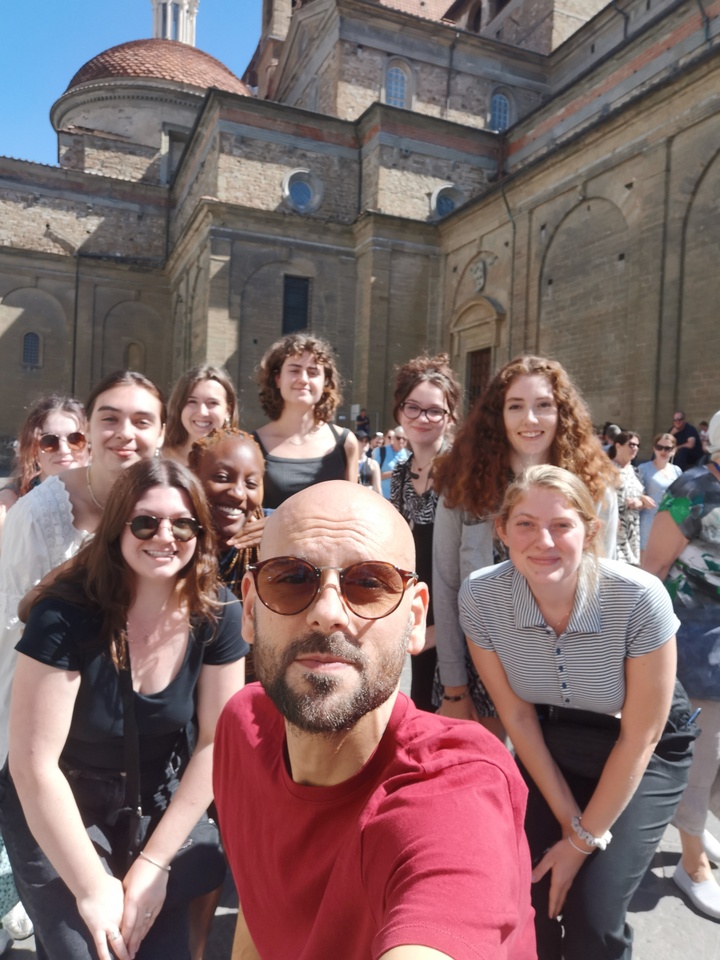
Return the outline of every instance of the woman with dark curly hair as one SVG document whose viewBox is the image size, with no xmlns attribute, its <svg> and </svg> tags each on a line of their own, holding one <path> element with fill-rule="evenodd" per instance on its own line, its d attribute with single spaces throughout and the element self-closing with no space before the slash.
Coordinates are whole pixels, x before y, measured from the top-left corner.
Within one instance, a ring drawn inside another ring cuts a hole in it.
<svg viewBox="0 0 720 960">
<path fill-rule="evenodd" d="M 501 737 L 503 731 L 493 705 L 468 658 L 458 612 L 458 590 L 469 573 L 505 557 L 501 547 L 494 551 L 493 521 L 509 483 L 529 466 L 547 463 L 565 468 L 585 482 L 597 506 L 603 528 L 600 538 L 602 554 L 614 558 L 617 526 L 616 472 L 596 437 L 586 404 L 564 368 L 557 361 L 534 356 L 515 357 L 497 372 L 460 429 L 451 451 L 436 466 L 436 486 L 441 494 L 436 520 L 433 566 L 433 598 L 437 620 L 443 626 L 437 637 L 440 678 L 444 688 L 440 710 L 443 715 L 478 720 Z"/>
<path fill-rule="evenodd" d="M 432 587 L 432 547 L 437 495 L 434 478 L 435 460 L 447 447 L 447 430 L 455 423 L 461 398 L 460 389 L 446 353 L 433 357 L 419 356 L 397 368 L 394 393 L 394 417 L 404 431 L 412 451 L 409 458 L 395 465 L 391 479 L 390 500 L 411 526 L 416 549 L 416 569 L 422 581 Z M 411 697 L 418 708 L 431 711 L 433 682 L 437 659 L 435 647 L 434 617 L 432 603 L 428 610 L 425 649 L 411 659 L 412 673 Z"/>
<path fill-rule="evenodd" d="M 211 432 L 224 426 L 237 426 L 237 398 L 233 383 L 228 373 L 220 368 L 206 364 L 193 367 L 184 373 L 174 385 L 168 404 L 168 417 L 163 455 L 187 466 L 189 453 L 193 443 Z"/>
<path fill-rule="evenodd" d="M 358 448 L 355 436 L 347 429 L 340 431 L 331 423 L 342 399 L 340 379 L 332 347 L 325 341 L 310 334 L 295 333 L 275 342 L 264 355 L 258 368 L 259 400 L 270 421 L 253 433 L 261 449 L 266 462 L 264 507 L 275 509 L 287 498 L 310 485 L 331 479 L 344 479 L 356 483 L 358 467 Z"/>
<path fill-rule="evenodd" d="M 55 394 L 51 394 L 40 399 L 31 407 L 19 432 L 15 460 L 15 472 L 10 482 L 0 490 L 0 531 L 4 522 L 7 511 L 32 488 L 47 478 L 72 468 L 86 465 L 88 460 L 88 446 L 86 436 L 86 418 L 82 404 L 76 399 Z"/>
</svg>

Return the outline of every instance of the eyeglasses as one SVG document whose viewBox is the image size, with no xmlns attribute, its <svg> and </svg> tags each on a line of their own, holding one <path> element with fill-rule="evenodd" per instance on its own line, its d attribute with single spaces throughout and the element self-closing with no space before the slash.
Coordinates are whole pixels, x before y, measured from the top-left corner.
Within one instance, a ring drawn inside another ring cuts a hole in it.
<svg viewBox="0 0 720 960">
<path fill-rule="evenodd" d="M 387 616 L 398 608 L 408 586 L 418 580 L 418 574 L 400 569 L 390 563 L 381 561 L 359 561 L 344 568 L 332 567 L 317 567 L 303 559 L 289 556 L 272 558 L 247 567 L 254 577 L 257 594 L 263 605 L 277 614 L 291 616 L 300 613 L 310 607 L 320 592 L 323 570 L 336 570 L 339 575 L 340 593 L 348 609 L 362 619 L 376 620 Z"/>
<path fill-rule="evenodd" d="M 670 452 L 674 452 L 675 447 L 671 446 L 665 446 L 660 444 L 656 444 L 654 448 L 657 451 Z"/>
<path fill-rule="evenodd" d="M 680 416 L 681 417 L 674 416 L 673 419 L 674 422 L 682 422 L 684 421 L 684 417 Z"/>
<path fill-rule="evenodd" d="M 161 522 L 165 520 L 169 521 L 174 539 L 180 542 L 187 542 L 197 537 L 198 533 L 202 528 L 196 519 L 191 517 L 160 517 L 149 515 L 140 515 L 125 523 L 130 527 L 131 532 L 138 540 L 145 541 L 152 539 L 159 531 Z"/>
<path fill-rule="evenodd" d="M 40 437 L 38 442 L 40 450 L 44 453 L 54 453 L 58 451 L 62 440 L 65 440 L 69 448 L 74 451 L 80 451 L 86 448 L 87 442 L 85 434 L 81 432 L 77 431 L 62 437 L 55 434 L 45 434 Z"/>
<path fill-rule="evenodd" d="M 410 420 L 418 419 L 424 413 L 428 421 L 434 423 L 439 422 L 450 412 L 442 408 L 435 406 L 428 408 L 423 408 L 417 404 L 411 401 L 406 401 L 400 404 L 400 408 Z"/>
</svg>

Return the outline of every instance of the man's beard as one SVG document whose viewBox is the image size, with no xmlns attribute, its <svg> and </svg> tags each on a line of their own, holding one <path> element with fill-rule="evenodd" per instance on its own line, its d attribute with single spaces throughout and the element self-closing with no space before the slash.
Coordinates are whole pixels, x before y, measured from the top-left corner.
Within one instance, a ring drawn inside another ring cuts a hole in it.
<svg viewBox="0 0 720 960">
<path fill-rule="evenodd" d="M 396 689 L 405 661 L 408 640 L 412 627 L 412 617 L 408 621 L 401 637 L 375 660 L 371 660 L 359 647 L 348 641 L 340 631 L 325 635 L 318 631 L 308 632 L 294 641 L 280 655 L 274 651 L 272 641 L 262 634 L 255 610 L 254 625 L 253 665 L 257 676 L 270 699 L 288 722 L 297 728 L 308 733 L 333 734 L 350 729 L 364 716 L 384 704 Z M 287 682 L 287 669 L 302 654 L 316 654 L 337 657 L 352 665 L 347 669 L 358 671 L 357 683 L 345 694 L 338 692 L 348 678 L 307 671 L 303 682 L 311 689 L 307 692 L 298 692 Z"/>
</svg>

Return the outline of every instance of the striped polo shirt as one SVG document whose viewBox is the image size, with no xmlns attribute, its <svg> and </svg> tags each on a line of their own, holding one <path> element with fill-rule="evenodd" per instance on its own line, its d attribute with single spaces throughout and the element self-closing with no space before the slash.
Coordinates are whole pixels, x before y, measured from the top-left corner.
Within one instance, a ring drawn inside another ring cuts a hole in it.
<svg viewBox="0 0 720 960">
<path fill-rule="evenodd" d="M 600 560 L 594 585 L 581 576 L 567 629 L 558 637 L 544 619 L 527 582 L 510 561 L 476 571 L 462 584 L 459 596 L 460 619 L 468 640 L 498 655 L 514 693 L 525 701 L 614 714 L 621 710 L 625 697 L 624 660 L 628 657 L 639 657 L 660 647 L 675 635 L 679 623 L 667 592 L 660 579 L 620 561 Z"/>
</svg>

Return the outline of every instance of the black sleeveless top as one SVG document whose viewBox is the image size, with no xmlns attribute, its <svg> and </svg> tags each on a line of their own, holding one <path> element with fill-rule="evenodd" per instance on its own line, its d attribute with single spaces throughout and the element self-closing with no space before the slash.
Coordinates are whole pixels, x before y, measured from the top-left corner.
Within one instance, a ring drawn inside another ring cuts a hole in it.
<svg viewBox="0 0 720 960">
<path fill-rule="evenodd" d="M 260 447 L 266 463 L 263 504 L 264 508 L 275 509 L 291 496 L 307 487 L 321 482 L 338 479 L 345 479 L 346 473 L 347 458 L 344 445 L 349 431 L 345 428 L 340 433 L 333 424 L 328 424 L 336 439 L 335 447 L 321 457 L 301 459 L 294 459 L 278 457 L 268 453 L 256 431 L 252 435 Z"/>
</svg>

